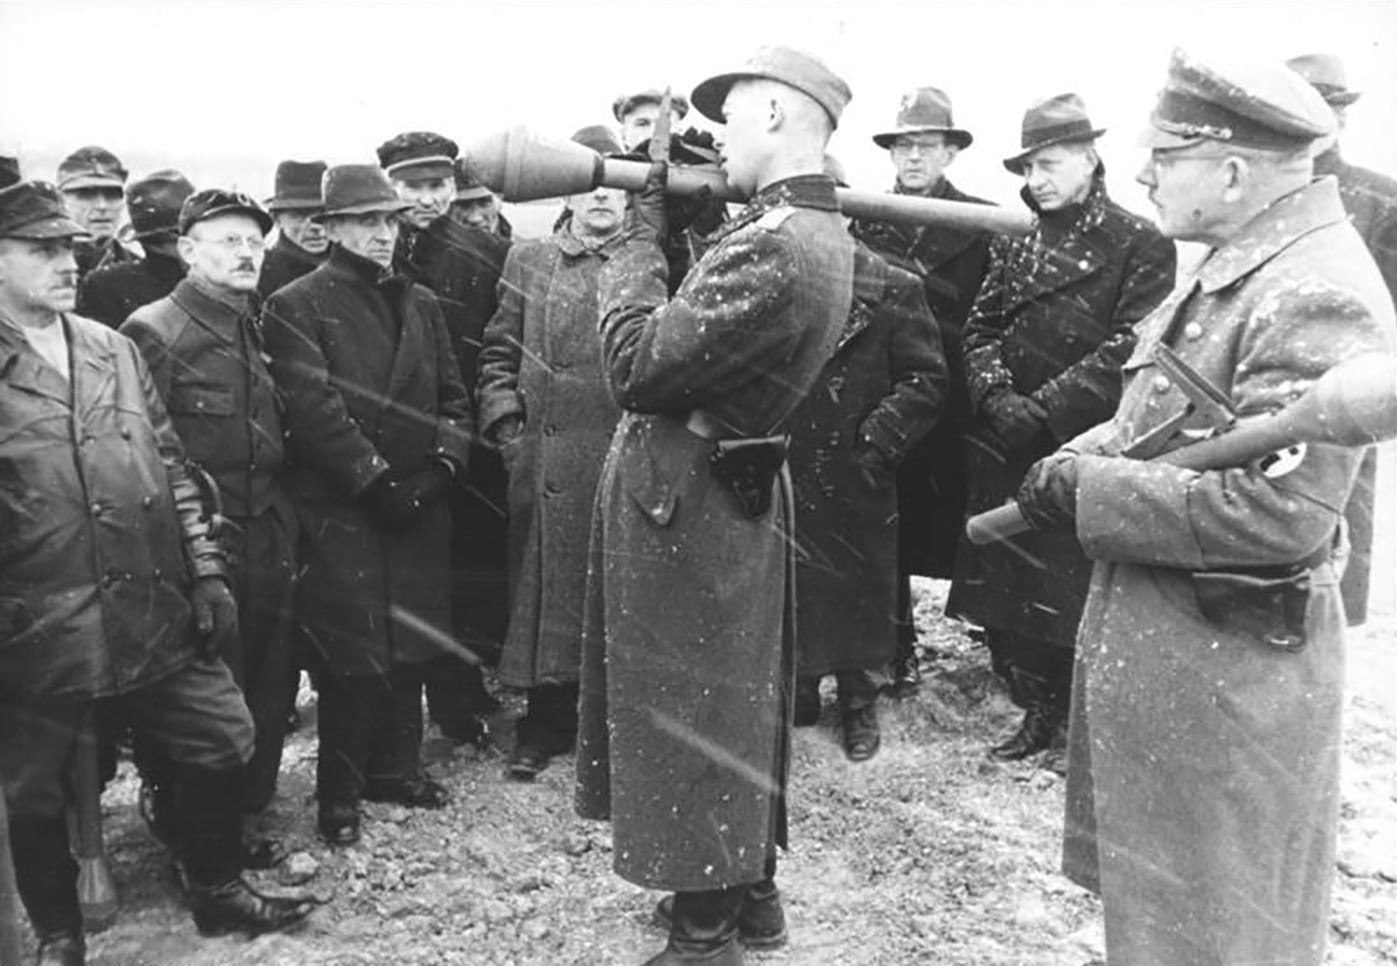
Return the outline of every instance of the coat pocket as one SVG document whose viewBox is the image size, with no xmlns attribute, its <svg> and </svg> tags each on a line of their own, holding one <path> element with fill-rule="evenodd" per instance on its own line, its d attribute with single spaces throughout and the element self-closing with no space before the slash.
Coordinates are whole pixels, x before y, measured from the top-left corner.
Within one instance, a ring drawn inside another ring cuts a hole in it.
<svg viewBox="0 0 1397 966">
<path fill-rule="evenodd" d="M 1302 565 L 1286 568 L 1270 568 L 1264 573 L 1216 571 L 1196 572 L 1191 575 L 1200 612 L 1214 625 L 1239 631 L 1274 649 L 1294 653 L 1306 646 L 1306 621 L 1311 591 L 1309 568 Z"/>
<path fill-rule="evenodd" d="M 642 453 L 635 458 L 627 474 L 624 486 L 625 490 L 638 509 L 657 526 L 666 527 L 672 520 L 678 504 L 678 493 L 676 487 L 661 473 L 648 453 Z"/>
<path fill-rule="evenodd" d="M 168 408 L 171 413 L 200 416 L 232 416 L 235 411 L 235 399 L 232 387 L 205 383 L 176 383 L 171 386 Z"/>
</svg>

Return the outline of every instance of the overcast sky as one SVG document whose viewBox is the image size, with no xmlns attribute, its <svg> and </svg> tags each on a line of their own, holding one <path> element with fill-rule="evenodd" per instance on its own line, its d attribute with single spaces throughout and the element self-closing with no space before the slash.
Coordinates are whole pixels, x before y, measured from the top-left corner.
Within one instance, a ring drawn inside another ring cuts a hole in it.
<svg viewBox="0 0 1397 966">
<path fill-rule="evenodd" d="M 1146 207 L 1130 179 L 1143 154 L 1135 145 L 1176 44 L 1200 53 L 1237 52 L 1280 59 L 1316 49 L 1340 53 L 1362 98 L 1351 110 L 1345 153 L 1353 160 L 1392 172 L 1397 164 L 1397 0 L 1114 0 L 979 0 L 975 2 L 761 2 L 609 2 L 336 0 L 0 0 L 0 150 L 19 155 L 28 175 L 51 177 L 57 160 L 77 145 L 98 142 L 116 152 L 138 176 L 157 167 L 178 166 L 200 186 L 235 183 L 261 196 L 269 192 L 272 167 L 281 158 L 371 161 L 376 144 L 403 129 L 436 129 L 462 142 L 516 122 L 560 138 L 585 124 L 610 122 L 610 102 L 620 92 L 669 83 L 685 93 L 704 76 L 735 66 L 760 43 L 790 43 L 821 53 L 849 82 L 855 95 L 832 145 L 858 188 L 883 189 L 890 183 L 890 162 L 869 136 L 892 125 L 901 93 L 931 83 L 951 93 L 957 121 L 977 138 L 949 173 L 965 189 L 1011 203 L 1018 186 L 998 162 L 1017 149 L 1022 109 L 1038 97 L 1073 89 L 1084 96 L 1095 123 L 1110 130 L 1101 145 L 1115 193 L 1132 208 Z"/>
</svg>

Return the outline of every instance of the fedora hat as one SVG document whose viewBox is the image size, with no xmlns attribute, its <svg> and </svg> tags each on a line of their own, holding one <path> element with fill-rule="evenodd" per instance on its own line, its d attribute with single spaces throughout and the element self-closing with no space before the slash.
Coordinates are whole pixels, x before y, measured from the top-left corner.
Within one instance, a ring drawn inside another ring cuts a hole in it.
<svg viewBox="0 0 1397 966">
<path fill-rule="evenodd" d="M 321 186 L 327 164 L 323 161 L 300 162 L 292 160 L 284 160 L 276 167 L 273 197 L 264 202 L 266 210 L 272 213 L 291 210 L 314 211 L 322 207 Z"/>
<path fill-rule="evenodd" d="M 1043 99 L 1030 106 L 1024 114 L 1021 131 L 1021 149 L 1019 153 L 1003 161 L 1004 167 L 1013 174 L 1022 174 L 1022 163 L 1036 150 L 1056 144 L 1094 140 L 1105 132 L 1105 128 L 1095 128 L 1088 117 L 1083 100 L 1076 93 L 1064 93 Z"/>
<path fill-rule="evenodd" d="M 1348 89 L 1344 63 L 1337 55 L 1322 53 L 1311 53 L 1286 60 L 1286 66 L 1296 72 L 1314 87 L 1328 104 L 1334 107 L 1342 107 L 1353 103 L 1362 96 L 1361 92 Z"/>
<path fill-rule="evenodd" d="M 376 212 L 400 212 L 412 207 L 412 203 L 400 199 L 382 168 L 371 164 L 345 164 L 327 168 L 322 183 L 323 209 L 314 216 L 317 220 L 339 215 L 352 215 Z"/>
<path fill-rule="evenodd" d="M 953 120 L 951 100 L 947 94 L 939 88 L 928 86 L 912 90 L 904 95 L 899 106 L 894 129 L 875 134 L 872 139 L 879 147 L 889 149 L 899 136 L 921 133 L 943 133 L 948 142 L 963 150 L 974 141 L 970 132 L 956 127 Z"/>
</svg>

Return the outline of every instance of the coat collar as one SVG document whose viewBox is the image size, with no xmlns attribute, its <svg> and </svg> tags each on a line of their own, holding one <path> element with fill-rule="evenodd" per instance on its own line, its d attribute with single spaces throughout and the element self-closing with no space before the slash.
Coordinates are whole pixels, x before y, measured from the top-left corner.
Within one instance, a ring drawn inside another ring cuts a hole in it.
<svg viewBox="0 0 1397 966">
<path fill-rule="evenodd" d="M 191 277 L 187 276 L 177 284 L 170 297 L 173 303 L 186 313 L 191 320 L 227 346 L 235 342 L 241 324 L 255 313 L 255 301 L 249 298 L 242 312 L 231 304 L 216 297 Z"/>
<path fill-rule="evenodd" d="M 294 243 L 286 235 L 279 235 L 271 250 L 268 254 L 277 254 L 302 265 L 318 266 L 328 259 L 328 251 L 317 255 Z"/>
<path fill-rule="evenodd" d="M 1208 254 L 1197 273 L 1202 292 L 1210 294 L 1230 285 L 1254 271 L 1303 237 L 1319 229 L 1347 220 L 1336 179 L 1326 175 L 1274 202 L 1243 228 L 1239 235 Z"/>
<path fill-rule="evenodd" d="M 389 289 L 406 285 L 408 281 L 405 277 L 381 265 L 377 262 L 349 251 L 338 244 L 332 244 L 330 254 L 323 267 L 332 274 L 364 286 Z"/>
<path fill-rule="evenodd" d="M 571 231 L 571 222 L 561 228 L 552 236 L 555 244 L 567 258 L 577 258 L 592 254 L 604 259 L 609 258 L 621 245 L 627 236 L 627 232 L 623 230 L 615 233 L 599 245 L 587 245 Z"/>
<path fill-rule="evenodd" d="M 837 212 L 839 208 L 833 180 L 821 173 L 796 176 L 772 183 L 753 196 L 739 215 L 713 235 L 714 239 L 723 237 L 758 220 L 768 212 L 778 207 L 789 206 L 809 208 L 817 210 Z"/>
</svg>

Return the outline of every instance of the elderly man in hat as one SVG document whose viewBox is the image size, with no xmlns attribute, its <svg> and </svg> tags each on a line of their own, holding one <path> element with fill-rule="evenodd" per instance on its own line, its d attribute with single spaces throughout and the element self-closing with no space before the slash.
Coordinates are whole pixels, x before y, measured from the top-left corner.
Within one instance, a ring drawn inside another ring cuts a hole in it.
<svg viewBox="0 0 1397 966">
<path fill-rule="evenodd" d="M 527 691 L 527 713 L 517 721 L 515 746 L 506 765 L 510 777 L 531 780 L 553 757 L 570 751 L 575 743 L 582 620 L 592 508 L 601 467 L 620 412 L 603 377 L 598 328 L 597 278 L 622 243 L 629 196 L 622 189 L 602 187 L 566 198 L 568 217 L 551 237 L 514 245 L 504 266 L 501 306 L 487 326 L 480 362 L 478 393 L 481 432 L 503 455 L 509 475 L 511 618 L 499 671 L 502 684 Z M 590 145 L 612 155 L 622 151 L 614 136 L 602 128 L 610 143 Z M 573 136 L 586 139 L 592 128 Z"/>
<path fill-rule="evenodd" d="M 510 242 L 498 235 L 473 226 L 455 215 L 457 144 L 433 132 L 405 132 L 379 145 L 377 157 L 406 208 L 393 263 L 395 270 L 434 292 L 440 304 L 460 373 L 468 392 L 474 394 L 483 332 L 498 304 L 497 287 Z M 507 525 L 504 511 L 505 477 L 498 451 L 477 442 L 472 448 L 466 485 L 452 496 L 454 634 L 472 655 L 492 661 L 498 657 L 508 624 Z M 429 714 L 445 736 L 459 743 L 483 744 L 489 739 L 485 716 L 500 706 L 485 688 L 479 661 L 464 661 L 453 655 L 441 657 L 428 679 Z"/>
<path fill-rule="evenodd" d="M 276 227 L 276 241 L 266 252 L 257 286 L 257 294 L 264 300 L 283 286 L 313 270 L 328 257 L 329 242 L 323 226 L 315 217 L 322 207 L 321 184 L 327 165 L 322 161 L 300 162 L 286 159 L 280 163 L 275 172 L 274 193 L 265 206 Z"/>
<path fill-rule="evenodd" d="M 632 151 L 643 142 L 648 140 L 653 132 L 660 114 L 663 92 L 655 87 L 618 96 L 612 104 L 612 113 L 620 127 L 622 148 L 626 151 Z M 672 127 L 676 130 L 678 125 L 688 113 L 689 101 L 681 94 L 671 94 L 670 107 Z"/>
<path fill-rule="evenodd" d="M 988 264 L 989 241 L 985 236 L 942 225 L 905 225 L 857 219 L 852 228 L 855 237 L 899 267 L 922 277 L 927 301 L 938 324 L 950 378 L 944 409 L 934 429 L 907 453 L 898 470 L 899 593 L 898 644 L 893 667 L 893 694 L 902 696 L 916 689 L 920 676 L 916 653 L 909 576 L 913 574 L 942 578 L 952 577 L 955 552 L 962 528 L 966 499 L 966 437 L 970 421 L 970 407 L 961 354 L 962 329 Z M 888 152 L 895 171 L 894 193 L 964 202 L 989 203 L 956 189 L 945 171 L 973 141 L 972 133 L 955 125 L 950 97 L 938 87 L 916 88 L 903 95 L 893 128 L 874 135 L 873 142 Z"/>
<path fill-rule="evenodd" d="M 977 512 L 999 506 L 1009 498 L 1031 464 L 1083 430 L 1109 417 L 1120 394 L 1121 368 L 1134 343 L 1133 327 L 1170 291 L 1175 271 L 1175 248 L 1153 225 L 1109 200 L 1095 141 L 1104 132 L 1092 124 L 1079 95 L 1068 93 L 1037 101 L 1023 116 L 1021 152 L 1004 161 L 1005 168 L 1025 181 L 1020 196 L 1039 218 L 1032 236 L 995 241 L 986 277 L 965 329 L 964 358 L 974 420 L 969 461 L 970 511 Z M 1025 713 L 1015 733 L 992 749 L 996 756 L 1015 761 L 1053 747 L 1049 767 L 1062 768 L 1075 637 L 1091 567 L 1070 533 L 1029 534 L 1010 545 L 979 546 L 962 541 L 946 611 L 983 627 L 993 666 Z"/>
<path fill-rule="evenodd" d="M 422 690 L 433 661 L 452 649 L 448 493 L 463 478 L 471 432 L 470 408 L 440 306 L 429 290 L 391 272 L 401 213 L 407 208 L 379 166 L 350 163 L 330 168 L 325 175 L 323 220 L 333 248 L 326 263 L 274 293 L 265 306 L 264 325 L 272 373 L 283 401 L 289 483 L 303 529 L 296 617 L 318 660 L 320 746 L 317 773 L 320 834 L 339 847 L 359 840 L 359 800 L 390 801 L 413 807 L 443 808 L 448 798 L 445 788 L 425 776 L 420 760 Z"/>
<path fill-rule="evenodd" d="M 64 806 L 76 744 L 99 699 L 114 702 L 136 733 L 174 763 L 178 808 L 174 823 L 192 913 L 202 934 L 282 929 L 306 915 L 306 903 L 262 897 L 242 880 L 239 804 L 254 730 L 245 702 L 219 652 L 238 624 L 223 552 L 210 533 L 208 511 L 188 471 L 180 442 L 136 346 L 107 327 L 73 314 L 77 272 L 71 243 L 86 231 L 66 217 L 58 191 L 46 184 L 23 182 L 0 192 L 0 408 L 6 446 L 0 449 L 0 514 L 6 536 L 0 548 L 0 610 L 4 624 L 0 661 L 0 771 L 10 822 L 10 843 L 18 887 L 38 939 L 40 963 L 70 966 L 84 962 L 83 928 Z"/>
<path fill-rule="evenodd" d="M 73 243 L 80 281 L 87 273 L 100 266 L 114 262 L 134 260 L 136 256 L 121 243 L 118 236 L 125 216 L 123 191 L 129 172 L 114 154 L 99 146 L 86 146 L 77 149 L 61 161 L 57 173 L 57 186 L 62 193 L 69 215 L 87 232 L 87 236 Z"/>
<path fill-rule="evenodd" d="M 851 94 L 843 80 L 809 54 L 780 47 L 763 49 L 735 71 L 710 78 L 693 90 L 693 102 L 705 116 L 725 125 L 721 161 L 729 184 L 752 200 L 723 229 L 671 297 L 664 239 L 687 226 L 671 223 L 664 201 L 665 166 L 656 164 L 635 205 L 635 228 L 601 273 L 600 292 L 603 362 L 622 415 L 603 469 L 594 521 L 582 668 L 577 801 L 581 815 L 612 820 L 616 872 L 636 884 L 674 891 L 668 944 L 648 966 L 699 962 L 727 966 L 744 962 L 742 942 L 766 948 L 783 943 L 787 931 L 774 878 L 777 846 L 785 843 L 785 794 L 793 670 L 792 507 L 783 436 L 791 414 L 833 352 L 852 304 L 853 243 L 840 220 L 832 180 L 822 173 L 825 146 Z"/>
<path fill-rule="evenodd" d="M 1348 107 L 1360 98 L 1361 93 L 1348 87 L 1343 61 L 1333 54 L 1315 53 L 1290 59 L 1286 64 L 1312 84 L 1335 115 L 1337 134 L 1314 162 L 1315 176 L 1333 175 L 1338 180 L 1341 197 L 1353 223 L 1379 267 L 1390 293 L 1397 299 L 1397 179 L 1347 162 L 1341 156 L 1339 139 L 1345 127 Z M 1367 454 L 1345 515 L 1352 552 L 1343 571 L 1341 586 L 1346 618 L 1351 627 L 1366 622 L 1372 564 L 1373 528 L 1373 507 L 1376 485 L 1377 449 Z"/>
<path fill-rule="evenodd" d="M 451 214 L 466 225 L 499 237 L 507 241 L 511 239 L 513 231 L 512 226 L 501 210 L 502 204 L 500 197 L 485 184 L 469 158 L 460 157 L 453 163 L 456 193 L 451 205 Z"/>
<path fill-rule="evenodd" d="M 222 189 L 206 189 L 190 195 L 179 212 L 179 255 L 190 271 L 168 296 L 137 310 L 120 329 L 138 346 L 187 454 L 210 475 L 218 493 L 230 548 L 229 578 L 238 607 L 239 635 L 224 642 L 222 655 L 243 692 L 255 727 L 254 753 L 246 771 L 241 800 L 247 819 L 245 860 L 263 868 L 281 859 L 280 844 L 255 832 L 254 817 L 266 809 L 275 792 L 287 720 L 285 708 L 295 695 L 289 648 L 297 531 L 295 511 L 282 485 L 283 436 L 273 384 L 264 359 L 255 292 L 272 218 L 248 196 Z M 156 769 L 143 769 L 152 786 L 157 831 L 170 808 L 168 784 Z"/>
<path fill-rule="evenodd" d="M 177 250 L 179 212 L 184 202 L 194 191 L 193 185 L 178 171 L 166 168 L 133 182 L 126 188 L 126 202 L 135 239 L 141 244 L 144 256 L 136 260 L 124 260 L 102 265 L 85 276 L 78 285 L 77 312 L 116 329 L 138 308 L 166 297 L 186 274 L 186 267 Z"/>
<path fill-rule="evenodd" d="M 1279 63 L 1221 66 L 1175 51 L 1145 139 L 1151 155 L 1139 173 L 1166 236 L 1209 246 L 1201 262 L 1138 328 L 1139 343 L 1125 365 L 1125 389 L 1115 416 L 1033 467 L 1016 498 L 1037 527 L 1071 527 L 1096 566 L 1080 632 L 1069 764 L 1064 869 L 1075 881 L 1102 893 L 1108 963 L 1135 966 L 1211 963 L 1317 966 L 1324 961 L 1339 798 L 1340 721 L 1343 704 L 1343 616 L 1334 559 L 1341 514 L 1363 456 L 1363 449 L 1310 445 L 1297 459 L 1191 471 L 1139 458 L 1142 438 L 1161 451 L 1181 447 L 1216 428 L 1215 415 L 1198 409 L 1161 366 L 1170 351 L 1195 382 L 1208 384 L 1241 418 L 1278 410 L 1305 392 L 1322 373 L 1357 354 L 1394 352 L 1394 310 L 1381 276 L 1347 217 L 1333 179 L 1312 180 L 1312 147 L 1335 131 L 1334 119 L 1318 93 Z"/>
</svg>

